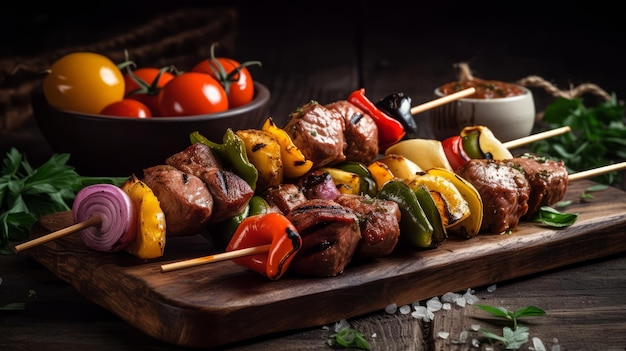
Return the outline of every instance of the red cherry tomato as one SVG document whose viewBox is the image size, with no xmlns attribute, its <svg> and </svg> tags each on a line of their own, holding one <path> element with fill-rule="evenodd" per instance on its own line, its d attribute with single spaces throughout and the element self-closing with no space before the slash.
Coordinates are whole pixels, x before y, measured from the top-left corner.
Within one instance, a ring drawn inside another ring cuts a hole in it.
<svg viewBox="0 0 626 351">
<path fill-rule="evenodd" d="M 161 69 L 150 67 L 143 67 L 124 73 L 125 90 L 124 97 L 127 98 L 137 100 L 145 104 L 151 111 L 153 116 L 159 116 L 161 113 L 158 103 L 158 94 L 163 86 L 176 76 L 166 68 Z"/>
<path fill-rule="evenodd" d="M 158 97 L 159 106 L 163 116 L 188 116 L 220 112 L 229 109 L 228 98 L 224 89 L 220 83 L 210 75 L 197 72 L 186 72 L 177 76 L 166 84 L 161 90 Z"/>
<path fill-rule="evenodd" d="M 218 57 L 214 59 L 207 59 L 200 62 L 193 67 L 191 71 L 209 74 L 221 82 L 228 95 L 229 107 L 232 108 L 247 104 L 253 99 L 254 93 L 254 83 L 251 75 L 248 69 L 237 61 L 229 58 L 222 57 Z M 216 61 L 222 66 L 223 72 L 216 62 Z M 238 73 L 236 68 L 240 67 Z"/>
<path fill-rule="evenodd" d="M 104 107 L 100 113 L 101 115 L 114 116 L 128 117 L 141 118 L 151 118 L 152 114 L 149 108 L 143 103 L 137 100 L 131 99 L 124 99 L 112 103 Z"/>
</svg>

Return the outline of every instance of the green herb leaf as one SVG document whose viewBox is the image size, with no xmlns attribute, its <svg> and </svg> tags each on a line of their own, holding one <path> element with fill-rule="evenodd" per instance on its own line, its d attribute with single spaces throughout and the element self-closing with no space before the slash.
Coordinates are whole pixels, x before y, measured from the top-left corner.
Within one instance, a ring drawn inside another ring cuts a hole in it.
<svg viewBox="0 0 626 351">
<path fill-rule="evenodd" d="M 535 316 L 540 316 L 545 315 L 545 311 L 537 307 L 533 306 L 526 306 L 528 307 L 523 307 L 513 312 L 513 318 L 517 319 L 522 317 Z"/>
<path fill-rule="evenodd" d="M 0 254 L 11 254 L 10 246 L 11 242 L 19 242 L 27 239 L 31 226 L 43 215 L 69 210 L 77 192 L 85 186 L 96 182 L 120 185 L 128 178 L 124 177 L 101 178 L 93 177 L 82 177 L 76 173 L 73 167 L 67 165 L 69 154 L 53 154 L 49 160 L 34 169 L 17 149 L 13 148 L 7 154 L 3 161 L 0 176 Z"/>
<path fill-rule="evenodd" d="M 570 173 L 591 169 L 626 160 L 626 118 L 624 105 L 620 104 L 614 94 L 610 100 L 591 108 L 584 106 L 581 98 L 569 99 L 559 97 L 546 107 L 542 122 L 549 130 L 567 125 L 571 127 L 571 132 L 532 143 L 529 148 L 532 153 L 548 158 L 563 160 L 567 166 Z M 621 179 L 621 172 L 610 172 L 591 179 L 602 184 L 611 185 L 618 183 Z"/>
<path fill-rule="evenodd" d="M 3 306 L 0 306 L 0 310 L 5 311 L 25 310 L 26 308 L 26 304 L 24 303 L 10 303 Z"/>
<path fill-rule="evenodd" d="M 529 332 L 529 328 L 524 326 L 520 326 L 514 330 L 509 327 L 503 327 L 503 337 L 504 341 L 503 342 L 507 350 L 508 349 L 520 349 L 524 343 L 528 342 Z"/>
<path fill-rule="evenodd" d="M 512 312 L 503 307 L 497 307 L 479 304 L 475 304 L 475 306 L 498 317 L 501 317 L 506 319 L 512 321 L 512 326 L 507 326 L 503 327 L 502 336 L 498 335 L 483 328 L 481 328 L 481 333 L 491 340 L 500 341 L 508 349 L 519 349 L 522 345 L 528 341 L 529 332 L 529 328 L 524 326 L 518 325 L 518 319 L 522 317 L 538 316 L 545 315 L 545 311 L 537 307 L 533 306 L 522 307 Z"/>
<path fill-rule="evenodd" d="M 609 188 L 609 186 L 601 184 L 597 184 L 591 186 L 586 189 L 586 192 L 590 192 L 601 191 L 605 190 Z"/>
<path fill-rule="evenodd" d="M 531 219 L 532 222 L 538 223 L 545 226 L 556 228 L 561 228 L 570 226 L 576 222 L 578 215 L 576 214 L 563 213 L 553 208 L 546 206 L 542 206 L 538 212 Z"/>
<path fill-rule="evenodd" d="M 365 350 L 371 350 L 371 346 L 368 341 L 364 338 L 362 334 L 356 330 L 350 327 L 349 323 L 345 319 L 336 324 L 335 329 L 335 333 L 329 336 L 329 339 L 327 340 L 327 344 L 332 347 L 355 348 Z"/>
<path fill-rule="evenodd" d="M 496 316 L 501 317 L 508 319 L 509 319 L 513 318 L 509 314 L 507 309 L 503 307 L 498 307 L 480 304 L 473 305 L 491 314 Z"/>
</svg>

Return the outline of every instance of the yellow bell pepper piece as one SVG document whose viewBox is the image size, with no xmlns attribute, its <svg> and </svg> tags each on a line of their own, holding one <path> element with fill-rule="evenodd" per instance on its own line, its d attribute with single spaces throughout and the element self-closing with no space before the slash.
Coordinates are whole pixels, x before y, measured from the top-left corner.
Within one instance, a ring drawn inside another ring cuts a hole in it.
<svg viewBox="0 0 626 351">
<path fill-rule="evenodd" d="M 276 187 L 283 183 L 283 164 L 281 156 L 281 148 L 277 139 L 270 133 L 266 131 L 256 129 L 236 130 L 236 135 L 240 137 L 244 143 L 249 161 L 254 165 L 258 172 L 258 178 L 256 188 L 257 193 L 272 187 Z"/>
<path fill-rule="evenodd" d="M 166 240 L 166 225 L 165 216 L 160 206 L 159 200 L 147 184 L 140 180 L 134 175 L 121 186 L 121 187 L 129 196 L 136 206 L 138 219 L 137 224 L 137 231 L 135 240 L 126 250 L 140 259 L 151 259 L 163 256 Z"/>
<path fill-rule="evenodd" d="M 375 182 L 378 189 L 380 190 L 384 184 L 388 181 L 396 178 L 392 172 L 386 164 L 377 160 L 370 163 L 367 167 L 371 174 L 371 175 Z"/>
<path fill-rule="evenodd" d="M 417 164 L 421 169 L 426 170 L 436 167 L 447 169 L 452 171 L 452 168 L 448 160 L 440 140 L 428 139 L 405 139 L 391 146 L 385 150 L 385 155 L 392 154 L 402 155 Z"/>
<path fill-rule="evenodd" d="M 355 173 L 349 172 L 341 169 L 328 167 L 323 167 L 318 169 L 320 171 L 329 173 L 335 184 L 340 193 L 345 194 L 352 194 L 359 195 L 360 191 L 360 176 Z"/>
<path fill-rule="evenodd" d="M 470 216 L 470 209 L 468 203 L 453 183 L 446 178 L 435 174 L 428 172 L 416 175 L 411 178 L 406 180 L 407 184 L 411 189 L 415 190 L 422 186 L 426 187 L 429 191 L 439 211 L 443 224 L 446 229 Z"/>
<path fill-rule="evenodd" d="M 408 158 L 402 155 L 389 153 L 384 156 L 376 160 L 387 165 L 392 174 L 397 178 L 408 179 L 414 176 L 414 175 L 423 171 L 417 164 Z"/>
<path fill-rule="evenodd" d="M 297 146 L 293 142 L 289 134 L 284 130 L 278 127 L 273 121 L 272 117 L 268 117 L 262 126 L 262 130 L 271 133 L 276 139 L 280 145 L 282 162 L 284 167 L 283 174 L 285 178 L 297 178 L 302 176 L 312 169 L 313 163 L 311 160 L 307 160 L 305 156 Z"/>
<path fill-rule="evenodd" d="M 470 216 L 454 224 L 448 228 L 448 233 L 467 238 L 475 237 L 479 233 L 483 219 L 483 204 L 481 196 L 475 187 L 466 180 L 454 173 L 448 170 L 440 168 L 434 168 L 428 171 L 431 174 L 442 176 L 453 183 L 467 202 L 470 210 Z"/>
</svg>

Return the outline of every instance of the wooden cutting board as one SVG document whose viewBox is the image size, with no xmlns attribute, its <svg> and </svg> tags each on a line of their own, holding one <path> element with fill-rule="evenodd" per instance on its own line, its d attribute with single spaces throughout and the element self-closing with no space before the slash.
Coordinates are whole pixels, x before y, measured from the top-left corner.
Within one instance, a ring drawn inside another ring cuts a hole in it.
<svg viewBox="0 0 626 351">
<path fill-rule="evenodd" d="M 482 234 L 472 239 L 449 238 L 439 248 L 423 251 L 397 252 L 384 258 L 352 263 L 341 276 L 330 278 L 310 278 L 286 276 L 277 281 L 271 281 L 228 260 L 161 274 L 160 266 L 165 263 L 208 255 L 215 252 L 210 243 L 200 235 L 184 238 L 168 238 L 164 257 L 146 263 L 127 253 L 108 254 L 92 251 L 83 244 L 76 233 L 25 251 L 58 276 L 72 285 L 87 298 L 109 310 L 150 336 L 172 344 L 189 347 L 214 347 L 278 332 L 319 326 L 381 310 L 391 303 L 406 304 L 451 292 L 458 292 L 575 263 L 626 251 L 626 193 L 615 188 L 593 193 L 594 198 L 589 202 L 580 202 L 580 196 L 593 182 L 582 180 L 571 183 L 565 199 L 574 203 L 561 211 L 580 215 L 573 226 L 559 230 L 548 229 L 531 223 L 522 223 L 507 235 Z M 71 225 L 71 213 L 65 212 L 43 217 L 33 229 L 32 236 L 36 237 Z"/>
</svg>

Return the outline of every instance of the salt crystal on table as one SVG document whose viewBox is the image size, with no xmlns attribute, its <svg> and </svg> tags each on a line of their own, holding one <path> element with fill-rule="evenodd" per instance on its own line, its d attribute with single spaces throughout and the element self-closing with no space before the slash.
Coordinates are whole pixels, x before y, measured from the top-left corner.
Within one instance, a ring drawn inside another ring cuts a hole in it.
<svg viewBox="0 0 626 351">
<path fill-rule="evenodd" d="M 426 303 L 427 308 L 432 311 L 438 311 L 442 308 L 442 304 L 439 300 L 438 298 L 433 298 L 429 300 Z"/>
<path fill-rule="evenodd" d="M 446 302 L 453 302 L 461 296 L 461 295 L 457 293 L 447 292 L 449 293 L 445 293 L 441 298 L 441 301 Z"/>
<path fill-rule="evenodd" d="M 390 304 L 385 308 L 385 312 L 389 314 L 393 314 L 396 313 L 397 309 L 397 306 L 394 302 L 393 304 Z"/>
<path fill-rule="evenodd" d="M 400 307 L 400 313 L 404 315 L 408 314 L 412 311 L 411 310 L 412 307 L 408 305 L 404 305 Z"/>
</svg>

